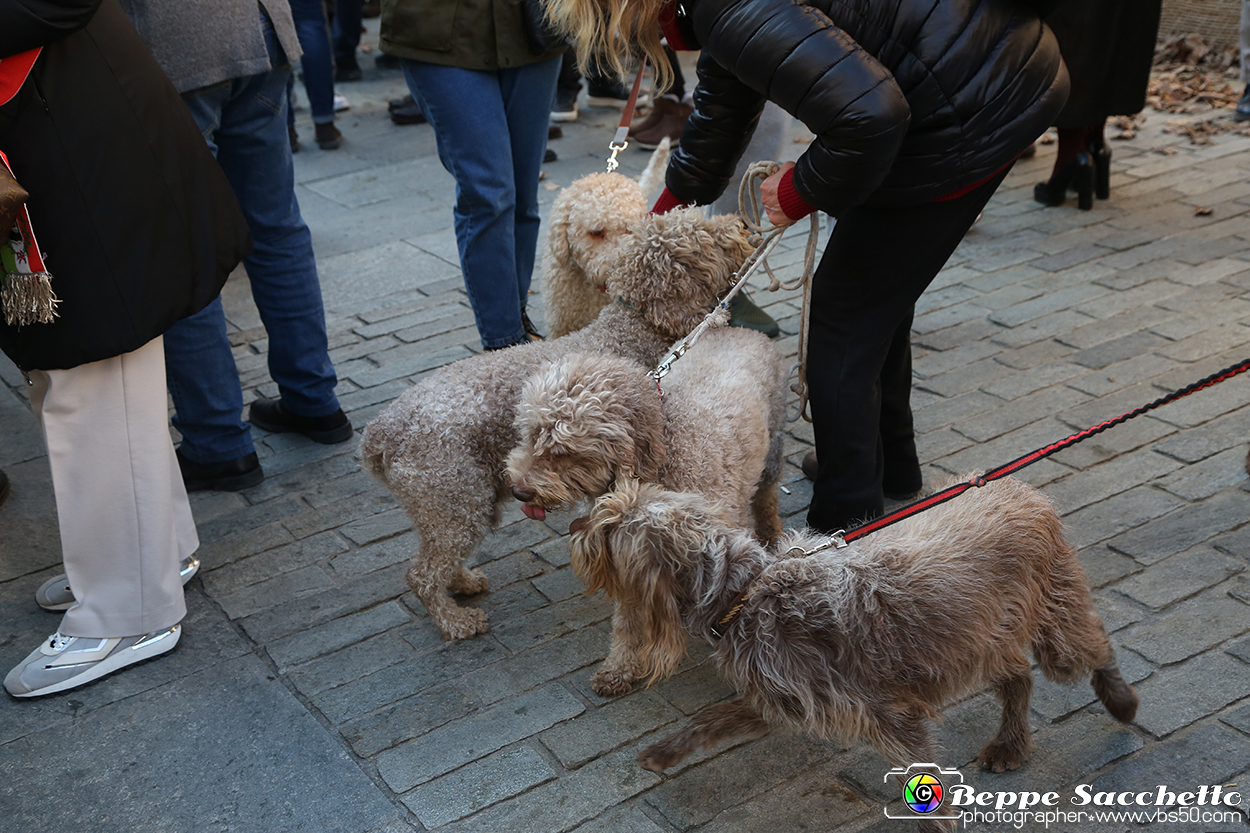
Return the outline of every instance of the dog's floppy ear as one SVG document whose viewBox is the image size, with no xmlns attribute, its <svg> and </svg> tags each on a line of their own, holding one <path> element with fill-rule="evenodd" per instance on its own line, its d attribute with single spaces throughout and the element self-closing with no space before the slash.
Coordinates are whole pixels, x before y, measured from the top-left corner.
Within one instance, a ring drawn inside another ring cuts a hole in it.
<svg viewBox="0 0 1250 833">
<path fill-rule="evenodd" d="M 636 381 L 631 380 L 631 385 L 628 389 L 635 400 L 635 405 L 628 411 L 629 435 L 623 438 L 620 446 L 625 452 L 617 478 L 653 482 L 657 480 L 660 470 L 667 458 L 667 448 L 664 438 L 663 408 L 659 406 L 659 394 L 646 378 Z"/>
<path fill-rule="evenodd" d="M 615 574 L 608 542 L 622 519 L 621 512 L 622 504 L 615 493 L 609 493 L 597 498 L 588 517 L 574 521 L 579 528 L 570 530 L 572 534 L 570 539 L 571 563 L 574 573 L 586 586 L 586 594 L 592 594 L 602 589 L 609 597 L 616 599 L 621 590 Z"/>
<path fill-rule="evenodd" d="M 553 201 L 548 221 L 547 248 L 547 253 L 551 260 L 552 265 L 564 269 L 568 268 L 572 261 L 572 252 L 569 240 L 569 231 L 571 223 L 570 214 L 571 199 L 560 199 L 566 195 L 567 189 Z"/>
</svg>

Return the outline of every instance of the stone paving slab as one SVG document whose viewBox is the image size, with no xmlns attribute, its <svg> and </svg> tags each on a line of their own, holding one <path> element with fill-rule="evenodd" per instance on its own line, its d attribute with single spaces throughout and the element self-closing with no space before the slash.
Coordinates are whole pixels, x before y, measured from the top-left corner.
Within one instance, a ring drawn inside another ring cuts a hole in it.
<svg viewBox="0 0 1250 833">
<path fill-rule="evenodd" d="M 193 495 L 205 567 L 189 587 L 185 639 L 174 654 L 78 690 L 32 702 L 0 701 L 0 810 L 3 829 L 234 830 L 646 833 L 686 831 L 912 830 L 881 815 L 899 793 L 882 780 L 889 765 L 864 744 L 777 735 L 700 752 L 662 778 L 637 767 L 635 754 L 700 708 L 733 695 L 698 644 L 672 678 L 612 699 L 593 694 L 588 678 L 606 652 L 611 604 L 583 592 L 568 563 L 567 512 L 535 524 L 511 506 L 474 560 L 491 578 L 491 590 L 467 601 L 488 611 L 493 630 L 467 642 L 445 643 L 402 579 L 418 540 L 390 493 L 359 470 L 355 441 L 331 448 L 257 431 L 267 481 L 242 493 Z M 1155 114 L 1132 141 L 1114 143 L 1112 198 L 1087 212 L 1034 204 L 1031 187 L 1050 173 L 1053 144 L 1020 162 L 917 308 L 914 330 L 918 445 L 928 481 L 1001 464 L 1219 370 L 1250 353 L 1250 138 L 1227 134 L 1202 147 L 1163 130 L 1168 119 Z M 998 706 L 987 691 L 951 706 L 936 729 L 942 758 L 978 790 L 1131 790 L 1245 783 L 1250 771 L 1250 486 L 1243 464 L 1250 432 L 1250 378 L 1240 377 L 1121 425 L 1021 472 L 1062 510 L 1124 671 L 1143 699 L 1139 717 L 1128 727 L 1111 721 L 1089 688 L 1036 680 L 1031 718 L 1035 754 L 1021 770 L 999 776 L 974 770 L 975 755 L 996 729 Z M 429 127 L 391 125 L 384 104 L 404 91 L 398 72 L 375 69 L 366 55 L 364 81 L 340 87 L 354 106 L 340 118 L 344 147 L 324 153 L 308 142 L 295 160 L 300 199 L 318 254 L 340 396 L 357 429 L 417 379 L 480 349 L 460 278 L 450 207 L 453 183 L 439 165 Z M 0 514 L 0 662 L 6 670 L 56 625 L 30 595 L 59 565 L 59 547 L 45 452 L 15 367 L 0 359 L 0 463 L 15 485 Z M 540 193 L 544 214 L 561 186 L 602 167 L 616 111 L 586 107 L 550 146 L 558 153 Z M 268 343 L 241 271 L 222 294 L 247 400 L 277 392 L 265 369 Z M 811 489 L 797 467 L 811 443 L 811 427 L 799 421 L 789 427 L 781 504 L 788 526 L 801 525 Z M 755 277 L 751 296 L 783 324 L 782 352 L 796 356 L 801 292 L 767 292 L 767 278 Z M 1084 820 L 1064 830 L 1236 830 L 1246 825 L 1148 825 Z M 793 231 L 773 258 L 783 281 L 797 277 L 803 242 Z M 649 156 L 632 148 L 621 154 L 622 170 L 636 176 Z M 808 138 L 797 126 L 781 158 L 796 158 Z M 543 286 L 536 280 L 530 308 L 542 329 Z M 299 133 L 311 137 L 308 113 L 299 112 Z M 982 820 L 969 830 L 1008 829 Z"/>
</svg>

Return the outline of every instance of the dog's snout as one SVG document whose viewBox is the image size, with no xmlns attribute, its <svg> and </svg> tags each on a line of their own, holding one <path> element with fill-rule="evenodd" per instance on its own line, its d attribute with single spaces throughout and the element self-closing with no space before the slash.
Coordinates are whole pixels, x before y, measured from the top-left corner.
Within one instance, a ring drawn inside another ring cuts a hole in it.
<svg viewBox="0 0 1250 833">
<path fill-rule="evenodd" d="M 535 493 L 514 485 L 511 490 L 514 497 L 519 501 L 526 503 L 533 501 L 535 497 Z"/>
</svg>

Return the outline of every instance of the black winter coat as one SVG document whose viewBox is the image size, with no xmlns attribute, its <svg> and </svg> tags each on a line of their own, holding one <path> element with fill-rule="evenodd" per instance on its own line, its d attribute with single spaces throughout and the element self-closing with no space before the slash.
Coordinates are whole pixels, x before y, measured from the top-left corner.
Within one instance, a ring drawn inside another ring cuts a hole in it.
<svg viewBox="0 0 1250 833">
<path fill-rule="evenodd" d="M 1068 0 L 1044 18 L 1055 34 L 1071 77 L 1071 93 L 1064 109 L 1054 121 L 1058 128 L 1074 128 L 1098 125 L 1110 115 L 1134 115 L 1144 107 L 1161 14 L 1161 0 Z"/>
<path fill-rule="evenodd" d="M 1024 0 L 686 0 L 678 21 L 692 48 L 701 48 L 694 110 L 665 177 L 670 191 L 685 202 L 709 203 L 724 190 L 767 98 L 801 120 L 817 137 L 796 164 L 793 181 L 797 191 L 810 205 L 835 215 L 857 204 L 893 205 L 926 203 L 987 178 L 1008 164 L 1052 123 L 1067 97 L 1068 82 L 1055 38 Z"/>
<path fill-rule="evenodd" d="M 11 56 L 37 46 L 45 47 L 18 95 L 0 109 L 0 148 L 9 158 L 18 181 L 31 194 L 27 207 L 61 306 L 55 322 L 11 328 L 0 319 L 0 348 L 22 369 L 62 369 L 131 352 L 163 333 L 177 320 L 202 309 L 217 296 L 227 276 L 251 247 L 247 227 L 229 184 L 182 101 L 115 0 L 0 0 L 0 56 Z"/>
</svg>

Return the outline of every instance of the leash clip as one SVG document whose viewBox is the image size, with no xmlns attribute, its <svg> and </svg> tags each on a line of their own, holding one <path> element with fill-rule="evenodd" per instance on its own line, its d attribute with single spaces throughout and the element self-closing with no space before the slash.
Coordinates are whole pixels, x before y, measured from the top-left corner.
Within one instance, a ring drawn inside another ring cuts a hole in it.
<svg viewBox="0 0 1250 833">
<path fill-rule="evenodd" d="M 607 160 L 607 173 L 614 173 L 619 167 L 619 163 L 616 158 L 619 153 L 628 147 L 628 141 L 615 141 L 609 142 L 609 148 L 612 152 L 610 157 Z"/>
<path fill-rule="evenodd" d="M 843 549 L 849 546 L 848 542 L 844 539 L 845 530 L 839 529 L 831 535 L 833 545 L 837 549 Z"/>
</svg>

